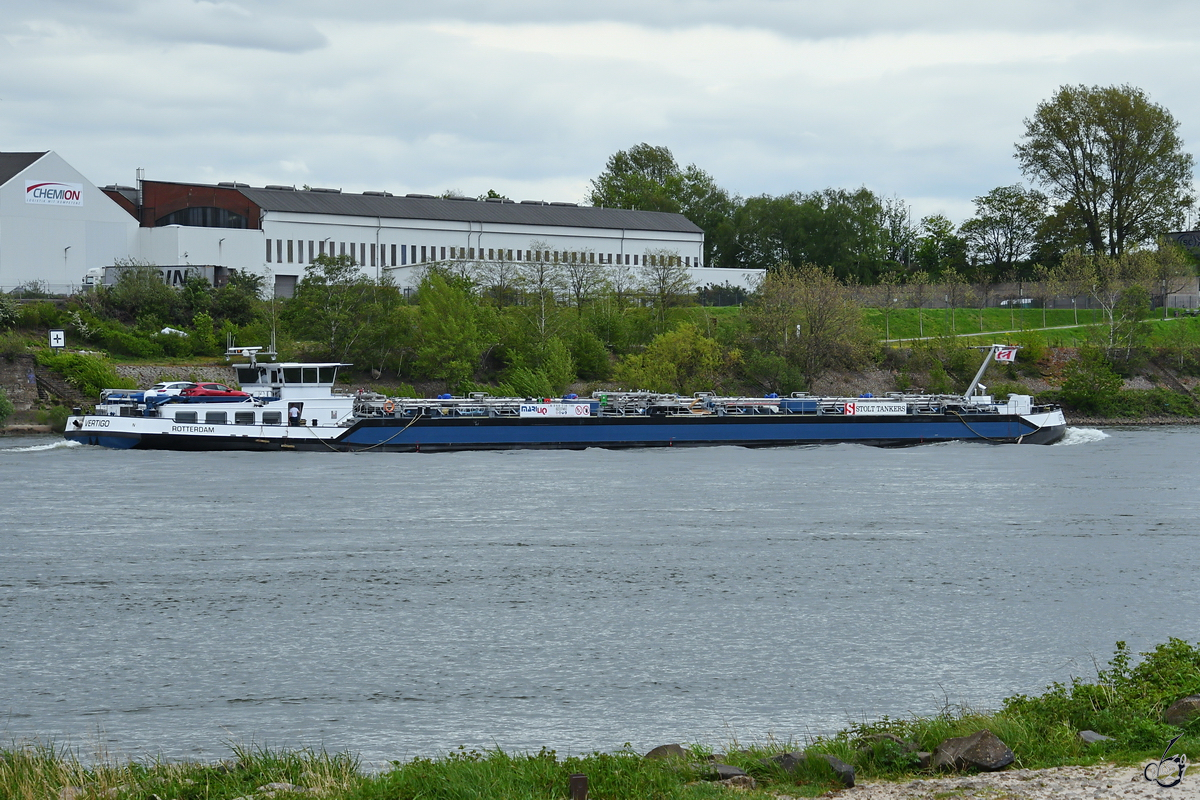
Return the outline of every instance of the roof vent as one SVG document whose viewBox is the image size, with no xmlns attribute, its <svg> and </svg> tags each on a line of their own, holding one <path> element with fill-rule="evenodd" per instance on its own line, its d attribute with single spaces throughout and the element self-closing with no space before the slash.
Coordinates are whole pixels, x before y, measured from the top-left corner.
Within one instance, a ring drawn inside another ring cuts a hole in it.
<svg viewBox="0 0 1200 800">
<path fill-rule="evenodd" d="M 578 207 L 578 203 L 564 202 L 552 202 L 548 205 L 556 206 L 571 207 Z"/>
<path fill-rule="evenodd" d="M 249 184 L 245 183 L 237 182 L 218 182 L 217 186 L 221 187 L 234 188 L 249 188 Z"/>
<path fill-rule="evenodd" d="M 545 205 L 544 201 L 538 200 L 525 200 L 520 202 L 520 204 L 541 205 Z"/>
<path fill-rule="evenodd" d="M 470 197 L 452 196 L 443 199 L 462 201 L 477 202 L 475 198 Z"/>
<path fill-rule="evenodd" d="M 295 186 L 281 185 L 266 185 L 265 188 L 269 190 L 292 191 L 296 191 Z"/>
<path fill-rule="evenodd" d="M 309 191 L 313 192 L 324 193 L 330 193 L 339 194 L 343 191 L 340 189 L 313 187 L 310 187 Z"/>
<path fill-rule="evenodd" d="M 362 194 L 366 196 L 392 197 L 394 195 L 392 193 L 384 191 L 364 191 Z"/>
<path fill-rule="evenodd" d="M 504 198 L 487 197 L 489 198 L 485 198 L 485 202 L 492 203 L 500 203 L 504 202 Z"/>
<path fill-rule="evenodd" d="M 427 194 L 422 194 L 410 193 L 405 195 L 407 198 L 424 199 L 438 199 L 435 196 Z"/>
</svg>

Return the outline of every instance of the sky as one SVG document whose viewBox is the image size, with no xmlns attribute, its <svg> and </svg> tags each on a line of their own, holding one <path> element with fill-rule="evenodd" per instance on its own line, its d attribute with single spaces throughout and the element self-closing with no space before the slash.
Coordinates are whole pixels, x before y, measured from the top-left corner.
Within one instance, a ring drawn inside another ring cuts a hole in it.
<svg viewBox="0 0 1200 800">
<path fill-rule="evenodd" d="M 475 196 L 492 189 L 513 199 L 581 202 L 610 155 L 640 142 L 669 147 L 681 165 L 696 164 L 731 192 L 747 196 L 861 187 L 909 202 L 916 217 L 940 212 L 959 223 L 973 214 L 973 197 L 1024 180 L 1012 154 L 1037 106 L 1065 84 L 1137 86 L 1174 115 L 1187 151 L 1200 157 L 1200 75 L 1194 5 L 1184 2 L 1012 0 L 1005 2 L 742 0 L 538 0 L 410 2 L 406 0 L 38 0 L 0 0 L 0 152 L 54 150 L 95 184 L 132 184 L 140 166 L 148 179 L 209 183 L 221 181 L 439 194 L 449 189 Z"/>
</svg>

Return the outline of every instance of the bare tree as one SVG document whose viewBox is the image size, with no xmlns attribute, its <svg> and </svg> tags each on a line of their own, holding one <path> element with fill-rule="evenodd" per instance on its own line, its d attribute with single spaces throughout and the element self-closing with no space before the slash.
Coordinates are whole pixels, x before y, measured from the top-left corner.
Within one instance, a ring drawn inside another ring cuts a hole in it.
<svg viewBox="0 0 1200 800">
<path fill-rule="evenodd" d="M 951 334 L 956 333 L 956 309 L 965 302 L 969 289 L 968 284 L 963 276 L 952 267 L 948 267 L 942 274 L 942 280 L 944 285 L 946 302 L 951 311 Z"/>
<path fill-rule="evenodd" d="M 535 258 L 520 263 L 517 283 L 523 294 L 524 303 L 532 313 L 534 326 L 542 342 L 548 337 L 550 324 L 559 297 L 566 290 L 563 275 L 563 268 L 558 251 L 550 252 L 545 243 L 537 240 L 530 242 L 530 248 Z"/>
<path fill-rule="evenodd" d="M 929 274 L 924 271 L 917 271 L 909 276 L 906 284 L 907 294 L 910 306 L 916 308 L 918 312 L 919 337 L 923 339 L 923 309 L 927 300 L 927 296 L 930 280 Z"/>
<path fill-rule="evenodd" d="M 596 254 L 590 250 L 584 250 L 577 253 L 572 253 L 563 267 L 564 277 L 568 292 L 573 301 L 579 315 L 582 315 L 584 304 L 592 299 L 604 285 L 608 276 L 608 271 L 603 263 L 597 263 Z"/>
<path fill-rule="evenodd" d="M 830 369 L 839 366 L 858 369 L 870 346 L 860 307 L 854 300 L 851 290 L 834 276 L 831 269 L 810 265 L 772 270 L 762 280 L 744 310 L 759 350 L 780 355 L 799 368 L 809 385 Z"/>
<path fill-rule="evenodd" d="M 677 252 L 665 249 L 646 250 L 643 256 L 638 272 L 644 290 L 653 303 L 660 326 L 665 327 L 667 309 L 672 305 L 679 303 L 681 298 L 691 294 L 696 290 L 688 270 Z"/>
</svg>

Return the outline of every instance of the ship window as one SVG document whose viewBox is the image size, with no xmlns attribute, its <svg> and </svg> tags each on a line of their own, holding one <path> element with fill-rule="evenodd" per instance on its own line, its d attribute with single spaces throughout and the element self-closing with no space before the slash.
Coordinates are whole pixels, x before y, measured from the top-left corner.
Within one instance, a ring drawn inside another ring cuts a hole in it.
<svg viewBox="0 0 1200 800">
<path fill-rule="evenodd" d="M 318 371 L 316 367 L 303 367 L 303 383 L 317 383 Z"/>
<path fill-rule="evenodd" d="M 259 371 L 257 367 L 236 367 L 235 369 L 237 376 L 238 382 L 243 385 L 250 384 L 257 384 L 259 381 Z"/>
<path fill-rule="evenodd" d="M 175 422 L 181 424 L 196 424 L 198 416 L 196 411 L 180 411 L 175 413 Z"/>
<path fill-rule="evenodd" d="M 271 411 L 269 412 L 263 412 L 262 419 L 262 424 L 267 425 L 278 425 L 282 424 L 282 412 L 276 411 Z"/>
<path fill-rule="evenodd" d="M 319 383 L 324 384 L 333 384 L 335 379 L 337 368 L 335 367 L 319 367 Z"/>
<path fill-rule="evenodd" d="M 301 382 L 301 367 L 283 367 L 284 383 L 295 384 Z"/>
<path fill-rule="evenodd" d="M 234 423 L 241 425 L 253 425 L 255 420 L 255 416 L 253 411 L 238 411 L 234 413 Z"/>
<path fill-rule="evenodd" d="M 205 424 L 226 424 L 227 420 L 227 412 L 221 411 L 209 411 L 205 413 Z"/>
</svg>

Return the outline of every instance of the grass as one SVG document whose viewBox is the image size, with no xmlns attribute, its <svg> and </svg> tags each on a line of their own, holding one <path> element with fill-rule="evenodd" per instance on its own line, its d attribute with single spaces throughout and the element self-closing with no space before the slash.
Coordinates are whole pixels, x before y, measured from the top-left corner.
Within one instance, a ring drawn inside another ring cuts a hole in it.
<svg viewBox="0 0 1200 800">
<path fill-rule="evenodd" d="M 1175 638 L 1136 658 L 1120 641 L 1107 667 L 1098 670 L 1095 680 L 1051 684 L 1041 696 L 1011 696 L 997 712 L 981 712 L 951 707 L 934 716 L 855 723 L 833 736 L 816 738 L 805 745 L 775 742 L 743 748 L 734 741 L 722 755 L 694 745 L 683 759 L 647 760 L 631 750 L 562 757 L 552 750 L 521 754 L 463 748 L 440 757 L 398 761 L 382 772 L 366 773 L 352 755 L 319 752 L 234 748 L 232 760 L 217 763 L 169 762 L 86 763 L 75 754 L 46 745 L 27 745 L 0 751 L 0 797 L 9 800 L 229 800 L 236 798 L 327 798 L 337 800 L 465 800 L 499 798 L 559 800 L 566 797 L 571 773 L 586 774 L 591 798 L 653 798 L 657 800 L 705 800 L 732 796 L 730 791 L 711 782 L 710 758 L 742 768 L 758 781 L 758 788 L 735 796 L 761 800 L 779 795 L 818 796 L 840 787 L 829 765 L 813 758 L 792 774 L 760 760 L 773 754 L 797 749 L 831 754 L 855 766 L 858 777 L 901 780 L 929 774 L 918 769 L 915 753 L 889 737 L 897 737 L 917 749 L 931 752 L 945 739 L 989 729 L 1014 750 L 1017 768 L 1041 768 L 1111 762 L 1132 764 L 1158 758 L 1167 742 L 1182 731 L 1161 721 L 1164 709 L 1177 698 L 1200 692 L 1200 649 Z M 1172 752 L 1200 758 L 1200 720 L 1183 727 L 1184 735 Z M 1076 735 L 1086 728 L 1112 737 L 1112 741 L 1087 746 Z"/>
</svg>

